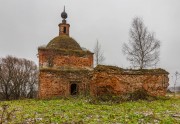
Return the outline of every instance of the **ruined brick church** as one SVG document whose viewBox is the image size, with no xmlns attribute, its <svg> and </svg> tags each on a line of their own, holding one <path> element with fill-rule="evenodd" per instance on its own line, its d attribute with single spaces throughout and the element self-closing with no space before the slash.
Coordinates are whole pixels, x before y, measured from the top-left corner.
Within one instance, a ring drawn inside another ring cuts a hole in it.
<svg viewBox="0 0 180 124">
<path fill-rule="evenodd" d="M 96 96 L 105 94 L 110 93 L 115 95 L 119 95 L 133 92 L 139 90 L 143 89 L 149 94 L 155 96 L 159 95 L 161 96 L 165 95 L 168 84 L 169 79 L 168 78 L 168 72 L 162 69 L 135 70 L 127 69 L 123 69 L 118 67 L 112 66 L 99 65 L 93 69 L 93 54 L 91 51 L 83 49 L 80 46 L 74 39 L 69 36 L 70 28 L 70 24 L 66 23 L 67 14 L 65 10 L 61 13 L 62 21 L 59 25 L 59 35 L 50 41 L 46 46 L 42 46 L 38 48 L 39 66 L 39 92 L 38 94 L 39 98 L 48 98 L 61 96 L 82 95 L 87 95 Z"/>
</svg>

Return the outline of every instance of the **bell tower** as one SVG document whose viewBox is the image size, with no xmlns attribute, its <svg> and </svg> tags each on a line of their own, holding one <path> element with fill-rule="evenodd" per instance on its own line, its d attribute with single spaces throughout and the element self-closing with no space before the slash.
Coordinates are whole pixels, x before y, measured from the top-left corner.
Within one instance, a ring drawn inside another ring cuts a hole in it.
<svg viewBox="0 0 180 124">
<path fill-rule="evenodd" d="M 63 22 L 58 25 L 59 27 L 59 37 L 61 35 L 65 35 L 69 36 L 69 31 L 70 25 L 66 23 L 66 19 L 68 16 L 66 12 L 65 11 L 65 7 L 64 5 L 64 10 L 61 14 L 62 19 L 64 19 L 61 21 Z"/>
</svg>

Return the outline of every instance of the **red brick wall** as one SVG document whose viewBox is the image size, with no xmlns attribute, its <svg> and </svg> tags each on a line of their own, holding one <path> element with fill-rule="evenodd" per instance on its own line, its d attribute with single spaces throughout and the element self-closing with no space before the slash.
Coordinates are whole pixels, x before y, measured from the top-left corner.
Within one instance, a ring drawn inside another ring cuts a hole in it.
<svg viewBox="0 0 180 124">
<path fill-rule="evenodd" d="M 93 77 L 90 86 L 90 94 L 93 96 L 105 94 L 109 92 L 118 95 L 129 93 L 131 93 L 138 90 L 143 90 L 147 91 L 147 93 L 153 96 L 163 96 L 166 94 L 166 90 L 169 84 L 168 85 L 169 77 L 168 79 L 168 74 L 141 74 L 143 75 L 137 74 L 132 75 L 130 74 L 112 74 L 105 72 L 95 72 L 93 75 Z M 106 88 L 110 91 L 105 90 Z"/>
<path fill-rule="evenodd" d="M 60 67 L 64 66 L 67 67 L 65 66 L 80 68 L 92 68 L 93 66 L 93 54 L 88 54 L 88 53 L 82 56 L 79 56 L 75 54 L 73 55 L 64 55 L 56 53 L 57 52 L 49 51 L 39 50 L 39 65 L 40 67 L 44 66 L 42 67 L 48 66 L 48 64 L 49 58 L 52 62 L 54 67 Z"/>
<path fill-rule="evenodd" d="M 40 70 L 39 79 L 39 98 L 46 98 L 56 96 L 70 96 L 70 86 L 72 81 L 77 81 L 79 93 L 82 94 L 87 94 L 88 91 L 93 96 L 104 94 L 108 92 L 118 95 L 129 93 L 139 90 L 145 90 L 149 94 L 155 96 L 162 96 L 166 94 L 166 90 L 169 84 L 168 83 L 169 79 L 168 74 L 165 70 L 160 70 L 160 74 L 158 70 L 151 70 L 146 72 L 138 73 L 136 71 L 126 70 L 119 68 L 108 66 L 103 66 L 102 70 L 98 70 L 96 67 L 93 72 L 89 70 L 93 70 L 93 54 L 89 52 L 80 51 L 76 52 L 62 51 L 42 49 L 39 49 L 38 53 L 39 57 Z M 49 59 L 52 60 L 53 66 L 49 68 L 48 63 Z"/>
<path fill-rule="evenodd" d="M 66 88 L 67 90 L 68 84 L 68 83 L 62 79 L 60 81 L 57 77 L 56 79 L 56 76 L 50 73 L 40 72 L 39 77 L 39 98 L 47 98 L 55 96 L 62 96 L 60 95 L 66 96 L 68 94 Z"/>
<path fill-rule="evenodd" d="M 39 76 L 39 98 L 50 98 L 58 96 L 69 96 L 70 94 L 70 86 L 72 82 L 77 84 L 78 86 L 78 94 L 87 95 L 89 92 L 89 88 L 90 78 L 89 74 L 90 72 L 86 70 L 78 71 L 69 71 L 51 70 L 53 71 L 45 70 L 41 70 Z"/>
<path fill-rule="evenodd" d="M 54 65 L 57 66 L 67 66 L 82 67 L 92 67 L 92 59 L 90 55 L 85 57 L 70 56 L 56 56 L 54 59 Z"/>
</svg>

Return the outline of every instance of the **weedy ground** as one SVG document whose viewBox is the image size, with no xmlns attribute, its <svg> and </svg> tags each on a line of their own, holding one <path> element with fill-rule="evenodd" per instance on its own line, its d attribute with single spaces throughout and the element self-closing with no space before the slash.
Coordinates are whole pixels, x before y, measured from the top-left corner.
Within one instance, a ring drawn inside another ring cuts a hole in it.
<svg viewBox="0 0 180 124">
<path fill-rule="evenodd" d="M 118 103 L 106 102 L 100 102 L 92 103 L 92 98 L 75 98 L 66 98 L 46 100 L 42 100 L 32 99 L 22 100 L 6 101 L 0 102 L 0 124 L 4 123 L 8 123 L 15 124 L 13 123 L 34 124 L 38 124 L 42 123 L 53 124 L 96 124 L 96 123 L 103 124 L 145 124 L 149 123 L 156 124 L 180 124 L 180 99 L 174 98 L 166 99 L 162 99 L 151 101 L 145 101 L 141 100 Z"/>
</svg>

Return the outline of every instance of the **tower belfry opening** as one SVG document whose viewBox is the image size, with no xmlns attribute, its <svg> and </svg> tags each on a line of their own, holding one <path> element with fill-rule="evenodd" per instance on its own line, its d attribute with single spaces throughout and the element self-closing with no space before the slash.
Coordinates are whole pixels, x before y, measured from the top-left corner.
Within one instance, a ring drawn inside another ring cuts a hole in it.
<svg viewBox="0 0 180 124">
<path fill-rule="evenodd" d="M 63 32 L 66 33 L 66 28 L 65 26 Z"/>
</svg>

